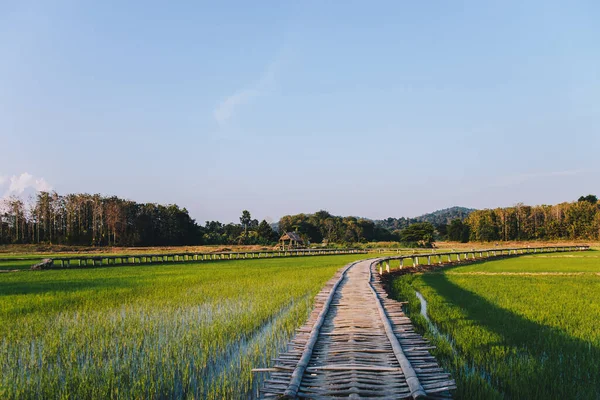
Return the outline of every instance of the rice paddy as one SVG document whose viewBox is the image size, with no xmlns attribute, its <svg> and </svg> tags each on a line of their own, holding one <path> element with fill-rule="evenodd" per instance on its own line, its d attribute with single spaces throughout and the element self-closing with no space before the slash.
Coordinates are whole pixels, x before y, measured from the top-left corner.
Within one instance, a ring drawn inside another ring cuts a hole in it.
<svg viewBox="0 0 600 400">
<path fill-rule="evenodd" d="M 304 258 L 221 261 L 217 263 L 125 267 L 6 273 L 0 275 L 0 399 L 75 398 L 195 398 L 200 399 L 251 398 L 258 388 L 261 376 L 253 376 L 250 371 L 252 367 L 265 366 L 280 351 L 311 310 L 313 297 L 338 268 L 362 256 L 350 255 Z"/>
<path fill-rule="evenodd" d="M 600 331 L 598 323 L 600 319 L 600 252 L 591 252 L 524 256 L 507 259 L 481 262 L 427 273 L 397 277 L 392 284 L 392 292 L 396 298 L 408 301 L 407 309 L 414 323 L 423 330 L 438 348 L 432 351 L 458 382 L 457 398 L 481 399 L 506 398 L 548 399 L 561 398 L 600 399 Z M 427 310 L 431 324 L 420 313 L 420 304 L 416 291 L 427 301 Z"/>
</svg>

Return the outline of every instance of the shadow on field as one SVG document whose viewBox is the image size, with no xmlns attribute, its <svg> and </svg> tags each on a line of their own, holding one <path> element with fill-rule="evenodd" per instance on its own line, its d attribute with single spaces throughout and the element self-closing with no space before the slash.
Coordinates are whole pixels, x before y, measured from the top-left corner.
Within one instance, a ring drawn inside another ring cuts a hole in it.
<svg viewBox="0 0 600 400">
<path fill-rule="evenodd" d="M 530 399 L 564 399 L 568 398 L 587 399 L 600 398 L 600 348 L 596 345 L 569 336 L 557 329 L 542 325 L 522 317 L 508 310 L 501 308 L 482 297 L 462 288 L 451 282 L 444 273 L 426 273 L 420 278 L 448 303 L 459 307 L 465 315 L 466 320 L 474 325 L 480 326 L 499 337 L 496 342 L 468 349 L 457 349 L 465 358 L 484 368 L 491 375 L 491 383 L 509 398 Z"/>
</svg>

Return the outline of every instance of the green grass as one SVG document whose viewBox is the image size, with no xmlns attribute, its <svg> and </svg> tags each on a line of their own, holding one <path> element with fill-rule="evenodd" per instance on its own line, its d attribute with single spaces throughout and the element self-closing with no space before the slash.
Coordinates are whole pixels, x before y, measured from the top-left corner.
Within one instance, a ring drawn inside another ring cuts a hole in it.
<svg viewBox="0 0 600 400">
<path fill-rule="evenodd" d="M 403 276 L 394 280 L 392 287 L 394 296 L 409 301 L 408 310 L 414 322 L 439 347 L 433 352 L 456 379 L 458 384 L 457 397 L 473 399 L 503 398 L 544 399 L 574 398 L 589 399 L 600 398 L 600 362 L 600 265 L 597 251 L 580 253 L 525 256 L 456 267 L 439 272 Z M 430 318 L 443 335 L 435 335 L 423 317 L 419 315 L 420 305 L 414 291 L 419 290 L 427 301 Z"/>
<path fill-rule="evenodd" d="M 585 252 L 550 253 L 544 254 L 528 255 L 524 255 L 508 260 L 497 260 L 485 262 L 485 265 L 479 264 L 468 265 L 459 267 L 452 270 L 453 273 L 480 272 L 523 272 L 527 273 L 532 272 L 593 272 L 595 273 L 600 272 L 600 251 L 592 250 Z"/>
<path fill-rule="evenodd" d="M 51 258 L 59 258 L 63 257 L 67 258 L 78 257 L 101 257 L 104 266 L 108 266 L 108 257 L 112 257 L 129 256 L 129 260 L 112 260 L 110 266 L 119 266 L 132 264 L 132 257 L 139 258 L 147 254 L 164 254 L 166 259 L 165 263 L 159 262 L 163 265 L 167 265 L 171 262 L 180 264 L 182 261 L 175 261 L 174 256 L 178 253 L 169 254 L 171 253 L 156 251 L 149 251 L 146 253 L 92 253 L 94 252 L 77 254 L 70 253 L 38 254 L 26 254 L 12 255 L 0 254 L 0 272 L 6 271 L 25 270 L 29 269 L 35 264 L 39 263 L 42 259 Z M 87 267 L 83 263 L 80 267 L 76 261 L 72 261 L 70 268 L 90 268 L 92 264 Z M 381 253 L 383 254 L 371 255 L 369 257 L 382 257 L 388 255 L 392 255 L 392 253 Z M 55 266 L 61 269 L 61 263 L 56 261 Z M 222 261 L 221 259 L 211 260 L 207 260 L 203 262 Z M 291 256 L 294 257 L 313 257 L 311 256 Z M 356 257 L 363 257 L 363 255 L 357 254 Z M 185 261 L 186 264 L 194 261 Z M 259 251 L 254 251 L 254 253 L 259 253 Z"/>
<path fill-rule="evenodd" d="M 267 366 L 306 318 L 312 306 L 312 298 L 341 266 L 366 255 L 222 261 L 211 263 L 120 267 L 12 273 L 0 274 L 0 399 L 77 398 L 241 398 L 255 391 L 260 381 L 250 373 L 250 368 Z"/>
<path fill-rule="evenodd" d="M 49 258 L 72 257 L 78 257 L 76 256 L 87 257 L 101 256 L 108 257 L 124 255 L 125 254 L 113 253 L 86 253 L 82 254 L 66 253 L 54 253 L 52 254 L 42 254 L 44 255 L 36 254 L 0 254 L 0 271 L 5 270 L 25 270 L 30 269 L 32 265 L 39 263 L 43 259 Z"/>
</svg>

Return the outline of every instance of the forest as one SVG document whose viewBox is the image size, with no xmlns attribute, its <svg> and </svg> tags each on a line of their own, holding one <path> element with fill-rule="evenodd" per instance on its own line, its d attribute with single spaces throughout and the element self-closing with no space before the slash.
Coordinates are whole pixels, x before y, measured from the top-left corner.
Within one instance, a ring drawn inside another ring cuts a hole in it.
<svg viewBox="0 0 600 400">
<path fill-rule="evenodd" d="M 595 195 L 581 196 L 576 202 L 567 202 L 554 205 L 546 205 L 530 206 L 522 204 L 518 204 L 512 207 L 479 210 L 473 211 L 462 223 L 459 219 L 452 221 L 448 227 L 448 235 L 450 240 L 461 241 L 486 241 L 553 240 L 600 240 L 600 205 Z"/>
<path fill-rule="evenodd" d="M 415 223 L 423 222 L 427 222 L 443 231 L 442 235 L 444 234 L 443 227 L 445 226 L 455 219 L 463 220 L 476 209 L 455 206 L 425 214 L 417 217 L 411 218 L 402 217 L 398 218 L 392 218 L 392 217 L 382 220 L 376 220 L 375 223 L 391 231 L 403 229 Z"/>
<path fill-rule="evenodd" d="M 350 216 L 335 216 L 323 210 L 310 214 L 285 215 L 279 220 L 277 232 L 267 221 L 254 220 L 249 211 L 243 210 L 238 223 L 225 223 L 207 220 L 203 226 L 191 218 L 187 210 L 176 205 L 164 205 L 152 203 L 139 203 L 114 196 L 108 197 L 97 194 L 70 194 L 63 196 L 53 192 L 40 192 L 29 203 L 15 196 L 0 200 L 0 244 L 39 243 L 74 245 L 113 246 L 145 246 L 255 244 L 268 245 L 276 243 L 280 232 L 297 231 L 307 242 L 329 244 L 350 244 L 372 242 L 398 242 L 404 245 L 429 247 L 434 240 L 467 241 L 562 240 L 600 240 L 600 206 L 595 195 L 581 196 L 578 201 L 551 205 L 528 206 L 523 204 L 504 208 L 477 210 L 455 207 L 413 218 L 391 218 L 375 221 L 370 219 Z"/>
<path fill-rule="evenodd" d="M 198 225 L 189 215 L 187 210 L 176 205 L 163 205 L 151 203 L 138 203 L 113 196 L 108 198 L 100 195 L 79 194 L 59 195 L 55 192 L 39 192 L 33 201 L 25 202 L 16 196 L 0 200 L 0 244 L 14 244 L 41 243 L 75 245 L 112 246 L 161 246 L 240 243 L 241 244 L 266 244 L 277 241 L 278 236 L 266 221 L 259 222 L 253 219 L 248 211 L 243 211 L 239 224 L 223 224 L 217 221 L 207 221 L 205 226 Z"/>
</svg>

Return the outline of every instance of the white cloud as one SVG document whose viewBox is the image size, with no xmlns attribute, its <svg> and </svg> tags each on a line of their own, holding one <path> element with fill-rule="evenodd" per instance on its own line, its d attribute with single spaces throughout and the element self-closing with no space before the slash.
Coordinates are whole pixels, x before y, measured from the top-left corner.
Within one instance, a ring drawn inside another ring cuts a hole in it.
<svg viewBox="0 0 600 400">
<path fill-rule="evenodd" d="M 275 60 L 269 63 L 258 80 L 245 89 L 241 89 L 226 98 L 214 108 L 213 115 L 217 123 L 221 126 L 233 117 L 237 107 L 241 105 L 246 104 L 254 98 L 262 95 L 272 90 L 275 84 L 277 72 L 282 59 L 281 53 Z"/>
<path fill-rule="evenodd" d="M 9 180 L 10 181 L 8 190 L 4 196 L 13 195 L 21 195 L 26 189 L 30 188 L 36 191 L 48 191 L 52 190 L 52 186 L 43 178 L 37 178 L 26 172 L 19 175 L 13 175 Z M 2 184 L 8 180 L 5 177 L 0 177 L 0 184 Z"/>
<path fill-rule="evenodd" d="M 261 93 L 257 90 L 241 90 L 228 97 L 216 107 L 213 113 L 215 120 L 221 125 L 228 121 L 233 115 L 236 107 L 239 105 L 247 103 L 251 98 L 259 95 Z"/>
</svg>

